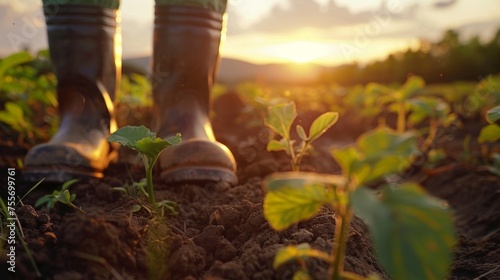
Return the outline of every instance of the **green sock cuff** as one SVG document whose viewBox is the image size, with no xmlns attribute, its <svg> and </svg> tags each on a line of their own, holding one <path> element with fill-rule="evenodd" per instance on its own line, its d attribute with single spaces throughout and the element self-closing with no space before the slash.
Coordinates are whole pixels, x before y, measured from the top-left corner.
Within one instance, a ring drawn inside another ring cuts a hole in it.
<svg viewBox="0 0 500 280">
<path fill-rule="evenodd" d="M 156 0 L 156 5 L 169 5 L 184 6 L 188 6 L 207 9 L 207 10 L 211 10 L 221 14 L 224 14 L 227 4 L 227 0 Z"/>
<path fill-rule="evenodd" d="M 44 6 L 49 6 L 49 5 L 53 6 L 60 5 L 80 5 L 97 6 L 102 8 L 117 9 L 118 9 L 120 4 L 120 0 L 42 0 Z"/>
</svg>

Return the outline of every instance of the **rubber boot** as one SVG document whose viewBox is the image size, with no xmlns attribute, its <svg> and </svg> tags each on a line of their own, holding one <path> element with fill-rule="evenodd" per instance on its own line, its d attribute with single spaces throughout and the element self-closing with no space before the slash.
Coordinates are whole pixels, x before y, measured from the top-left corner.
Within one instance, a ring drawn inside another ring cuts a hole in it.
<svg viewBox="0 0 500 280">
<path fill-rule="evenodd" d="M 168 183 L 205 182 L 226 182 L 233 185 L 237 183 L 236 170 L 236 164 L 233 156 L 228 148 L 215 140 L 209 117 L 211 106 L 211 91 L 219 63 L 219 49 L 223 24 L 223 16 L 213 11 L 187 6 L 167 6 L 157 5 L 155 9 L 155 19 L 153 53 L 153 86 L 154 108 L 153 128 L 157 133 L 159 137 L 168 137 L 180 131 L 182 138 L 182 144 L 164 150 L 160 156 L 161 178 Z"/>
<path fill-rule="evenodd" d="M 117 153 L 108 142 L 107 138 L 116 128 L 112 100 L 115 94 L 117 82 L 121 73 L 121 52 L 119 48 L 121 44 L 117 25 L 118 11 L 94 6 L 72 5 L 59 5 L 57 11 L 49 11 L 46 7 L 45 12 L 50 53 L 58 82 L 57 87 L 57 96 L 59 105 L 60 123 L 58 131 L 49 142 L 33 147 L 24 158 L 25 170 L 22 175 L 26 181 L 38 181 L 44 177 L 46 182 L 63 182 L 73 178 L 84 177 L 102 177 L 104 170 Z"/>
</svg>

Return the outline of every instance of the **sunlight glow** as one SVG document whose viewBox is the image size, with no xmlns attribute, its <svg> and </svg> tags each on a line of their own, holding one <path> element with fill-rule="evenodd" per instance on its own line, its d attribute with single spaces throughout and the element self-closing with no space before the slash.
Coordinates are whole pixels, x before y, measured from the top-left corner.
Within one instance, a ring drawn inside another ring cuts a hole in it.
<svg viewBox="0 0 500 280">
<path fill-rule="evenodd" d="M 293 62 L 300 63 L 310 62 L 314 60 L 327 57 L 331 55 L 332 51 L 328 45 L 316 42 L 304 41 L 295 41 L 271 46 L 266 48 L 265 51 L 268 55 L 285 59 Z"/>
</svg>

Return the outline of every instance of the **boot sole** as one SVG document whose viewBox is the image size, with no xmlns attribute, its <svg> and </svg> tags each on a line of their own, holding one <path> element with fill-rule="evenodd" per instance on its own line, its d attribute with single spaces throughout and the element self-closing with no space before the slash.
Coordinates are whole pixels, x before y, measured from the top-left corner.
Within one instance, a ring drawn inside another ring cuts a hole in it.
<svg viewBox="0 0 500 280">
<path fill-rule="evenodd" d="M 236 185 L 238 181 L 237 177 L 234 172 L 225 168 L 215 167 L 211 167 L 196 166 L 192 167 L 183 167 L 173 168 L 165 170 L 161 173 L 161 178 L 164 182 L 172 184 L 195 183 L 207 183 L 211 182 L 215 183 L 224 182 L 229 184 L 232 186 Z"/>
<path fill-rule="evenodd" d="M 21 176 L 24 181 L 28 182 L 37 183 L 43 179 L 45 183 L 63 183 L 70 180 L 75 179 L 102 178 L 104 172 L 95 170 L 78 170 L 73 167 L 63 166 L 39 167 L 34 166 L 29 168 L 22 172 Z"/>
<path fill-rule="evenodd" d="M 93 169 L 89 168 L 82 168 L 74 167 L 58 164 L 53 164 L 49 165 L 29 166 L 22 172 L 21 178 L 26 182 L 36 183 L 43 179 L 44 179 L 44 183 L 63 183 L 73 179 L 104 178 L 104 170 Z M 118 162 L 118 153 L 112 142 L 112 151 L 108 155 L 108 164 Z"/>
</svg>

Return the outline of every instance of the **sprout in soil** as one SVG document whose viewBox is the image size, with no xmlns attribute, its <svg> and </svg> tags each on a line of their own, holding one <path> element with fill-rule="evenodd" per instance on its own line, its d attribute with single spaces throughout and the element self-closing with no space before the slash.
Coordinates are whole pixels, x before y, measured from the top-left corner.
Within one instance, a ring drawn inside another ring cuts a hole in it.
<svg viewBox="0 0 500 280">
<path fill-rule="evenodd" d="M 165 201 L 156 202 L 153 185 L 153 168 L 161 152 L 165 149 L 171 146 L 180 144 L 181 140 L 181 135 L 178 133 L 177 135 L 164 139 L 157 137 L 156 133 L 152 132 L 144 126 L 126 126 L 119 129 L 109 136 L 108 140 L 111 142 L 116 142 L 126 147 L 133 149 L 139 153 L 144 163 L 146 173 L 147 189 L 147 196 L 152 207 L 156 210 L 161 210 L 161 214 L 163 214 L 163 208 L 171 209 L 171 205 L 175 205 L 173 202 L 165 200 Z"/>
<path fill-rule="evenodd" d="M 76 194 L 71 194 L 68 188 L 72 185 L 78 181 L 78 179 L 74 179 L 66 182 L 62 185 L 61 190 L 54 190 L 52 194 L 45 195 L 39 198 L 35 203 L 35 208 L 45 204 L 48 209 L 52 208 L 58 202 L 65 204 L 78 211 L 82 213 L 86 213 L 79 207 L 72 202 L 76 199 Z"/>
<path fill-rule="evenodd" d="M 306 135 L 304 128 L 300 125 L 295 126 L 298 135 L 301 140 L 299 147 L 294 147 L 295 140 L 292 140 L 291 135 L 291 126 L 297 115 L 296 107 L 294 102 L 289 102 L 268 107 L 268 116 L 265 122 L 268 127 L 283 138 L 279 140 L 271 139 L 267 145 L 267 151 L 280 151 L 284 150 L 291 159 L 292 169 L 294 171 L 298 171 L 302 159 L 308 152 L 312 148 L 311 144 L 320 137 L 338 121 L 338 113 L 334 112 L 328 112 L 323 114 L 314 120 L 309 130 L 309 135 Z"/>
<path fill-rule="evenodd" d="M 377 279 L 376 276 L 363 277 L 344 270 L 344 262 L 350 225 L 355 213 L 365 221 L 371 234 L 377 256 L 385 270 L 393 279 L 442 279 L 446 278 L 451 260 L 451 250 L 455 240 L 451 213 L 440 201 L 428 195 L 418 184 L 412 183 L 384 184 L 378 193 L 366 187 L 368 182 L 403 171 L 410 166 L 411 161 L 409 157 L 417 150 L 415 138 L 411 133 L 399 134 L 384 128 L 380 128 L 362 135 L 357 141 L 357 145 L 334 151 L 333 156 L 342 168 L 343 175 L 329 175 L 300 172 L 277 173 L 266 179 L 263 185 L 268 189 L 263 205 L 265 218 L 274 229 L 283 230 L 296 223 L 311 218 L 325 205 L 333 210 L 336 223 L 331 254 L 313 249 L 307 243 L 280 249 L 275 257 L 274 267 L 277 268 L 286 262 L 295 260 L 302 266 L 293 279 L 311 279 L 308 274 L 305 260 L 311 257 L 320 259 L 330 264 L 329 279 L 357 279 Z"/>
</svg>

